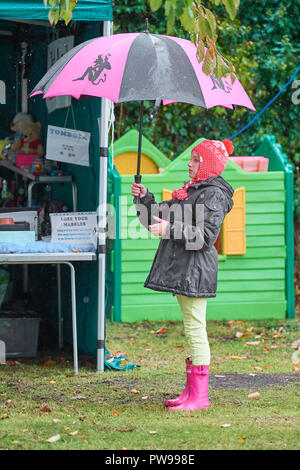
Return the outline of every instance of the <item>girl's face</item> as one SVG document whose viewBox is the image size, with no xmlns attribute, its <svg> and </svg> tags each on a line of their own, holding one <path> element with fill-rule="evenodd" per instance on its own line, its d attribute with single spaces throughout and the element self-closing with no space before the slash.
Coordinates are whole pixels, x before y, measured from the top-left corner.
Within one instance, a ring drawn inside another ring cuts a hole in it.
<svg viewBox="0 0 300 470">
<path fill-rule="evenodd" d="M 198 154 L 196 151 L 192 151 L 191 155 L 191 159 L 188 164 L 189 170 L 189 176 L 191 179 L 196 178 L 200 163 L 202 160 L 202 159 Z"/>
</svg>

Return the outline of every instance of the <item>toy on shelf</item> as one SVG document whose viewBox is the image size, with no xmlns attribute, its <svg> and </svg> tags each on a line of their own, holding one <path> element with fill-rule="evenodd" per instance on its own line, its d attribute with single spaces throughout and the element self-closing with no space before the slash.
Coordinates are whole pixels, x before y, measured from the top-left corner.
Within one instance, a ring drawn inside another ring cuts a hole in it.
<svg viewBox="0 0 300 470">
<path fill-rule="evenodd" d="M 33 154 L 38 156 L 42 156 L 44 152 L 42 141 L 40 140 L 41 128 L 41 122 L 32 122 L 26 126 L 24 138 L 16 142 L 12 146 L 12 150 L 16 150 L 18 153 Z"/>
<path fill-rule="evenodd" d="M 4 159 L 8 159 L 11 163 L 15 163 L 16 154 L 16 150 L 13 149 L 12 146 L 23 138 L 24 138 L 26 128 L 33 122 L 32 116 L 27 113 L 21 112 L 16 114 L 10 125 L 10 128 L 13 133 L 11 135 L 0 141 L 0 154 L 1 152 L 0 158 Z"/>
</svg>

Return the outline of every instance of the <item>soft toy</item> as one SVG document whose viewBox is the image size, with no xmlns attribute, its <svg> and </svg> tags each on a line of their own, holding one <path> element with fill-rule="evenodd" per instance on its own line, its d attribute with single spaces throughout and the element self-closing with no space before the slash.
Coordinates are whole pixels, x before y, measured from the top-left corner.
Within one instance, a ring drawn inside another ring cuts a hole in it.
<svg viewBox="0 0 300 470">
<path fill-rule="evenodd" d="M 14 143 L 11 148 L 19 153 L 33 154 L 37 154 L 42 156 L 44 151 L 42 141 L 40 140 L 41 128 L 41 122 L 32 122 L 27 125 L 24 134 L 24 138 Z"/>
<path fill-rule="evenodd" d="M 33 121 L 32 116 L 27 113 L 21 112 L 16 114 L 11 124 L 10 125 L 11 130 L 15 133 L 14 136 L 14 140 L 19 140 L 24 137 L 25 131 L 28 125 L 32 123 Z"/>
<path fill-rule="evenodd" d="M 1 154 L 1 158 L 6 158 L 13 163 L 15 162 L 16 151 L 12 149 L 12 145 L 17 142 L 24 138 L 25 130 L 29 124 L 33 122 L 32 116 L 27 113 L 21 112 L 16 114 L 10 125 L 10 128 L 13 134 L 4 139 Z"/>
</svg>

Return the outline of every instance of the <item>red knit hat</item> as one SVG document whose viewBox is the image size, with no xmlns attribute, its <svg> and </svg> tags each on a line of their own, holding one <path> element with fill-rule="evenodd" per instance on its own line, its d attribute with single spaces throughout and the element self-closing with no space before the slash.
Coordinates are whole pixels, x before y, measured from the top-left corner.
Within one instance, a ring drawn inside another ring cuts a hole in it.
<svg viewBox="0 0 300 470">
<path fill-rule="evenodd" d="M 191 185 L 211 177 L 221 175 L 225 168 L 229 157 L 233 152 L 234 148 L 232 142 L 226 138 L 224 141 L 205 140 L 193 148 L 191 152 L 196 151 L 201 158 L 196 178 L 195 177 L 178 190 L 173 191 L 172 197 L 181 200 L 187 198 L 187 188 Z"/>
<path fill-rule="evenodd" d="M 196 179 L 199 180 L 204 180 L 213 176 L 221 175 L 225 168 L 228 160 L 229 155 L 233 153 L 234 147 L 230 140 L 226 139 L 222 141 L 208 140 L 203 141 L 195 147 L 194 147 L 192 151 L 196 151 L 201 158 L 202 156 L 202 160 L 200 163 Z"/>
</svg>

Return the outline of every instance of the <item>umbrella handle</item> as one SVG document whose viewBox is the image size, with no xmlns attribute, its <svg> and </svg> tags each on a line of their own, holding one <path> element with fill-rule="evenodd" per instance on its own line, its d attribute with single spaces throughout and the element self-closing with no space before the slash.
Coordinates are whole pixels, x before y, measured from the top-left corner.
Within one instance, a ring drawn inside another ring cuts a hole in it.
<svg viewBox="0 0 300 470">
<path fill-rule="evenodd" d="M 141 182 L 141 176 L 140 174 L 136 174 L 134 177 L 135 181 L 135 183 L 140 184 Z M 134 204 L 138 204 L 140 203 L 140 199 L 139 196 L 135 196 L 134 199 Z"/>
</svg>

